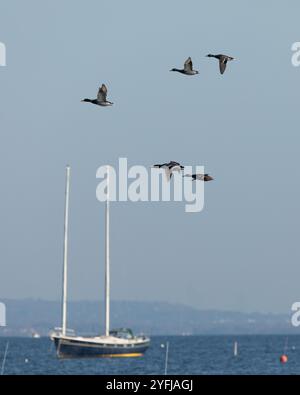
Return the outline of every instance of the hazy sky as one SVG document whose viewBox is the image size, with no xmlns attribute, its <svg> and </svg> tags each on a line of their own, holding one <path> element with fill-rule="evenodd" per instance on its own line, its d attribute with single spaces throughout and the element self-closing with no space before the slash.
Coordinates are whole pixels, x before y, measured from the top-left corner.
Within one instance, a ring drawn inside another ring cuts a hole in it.
<svg viewBox="0 0 300 395">
<path fill-rule="evenodd" d="M 232 0 L 222 1 L 144 1 L 138 0 L 116 1 L 0 0 L 0 41 L 7 46 L 7 67 L 0 67 L 0 108 L 1 142 L 0 146 L 1 200 L 0 298 L 25 298 L 60 299 L 61 290 L 65 166 L 68 162 L 72 167 L 70 215 L 70 299 L 97 299 L 103 297 L 104 233 L 104 206 L 96 200 L 96 169 L 106 163 L 117 165 L 119 157 L 127 157 L 130 165 L 146 165 L 173 160 L 190 165 L 203 165 L 216 179 L 205 187 L 205 210 L 198 214 L 186 214 L 183 203 L 116 203 L 112 205 L 111 224 L 112 299 L 161 300 L 188 304 L 199 308 L 260 311 L 289 312 L 292 303 L 300 299 L 300 268 L 299 93 L 300 69 L 291 65 L 291 44 L 300 40 L 299 27 L 300 4 L 297 0 L 283 1 Z M 107 83 L 114 108 L 102 108 L 79 102 L 84 97 L 95 97 L 99 84 Z M 236 57 L 223 76 L 219 75 L 217 60 L 204 57 L 209 52 L 227 54 Z M 168 70 L 173 67 L 180 67 L 188 56 L 192 57 L 198 76 L 186 77 Z"/>
</svg>

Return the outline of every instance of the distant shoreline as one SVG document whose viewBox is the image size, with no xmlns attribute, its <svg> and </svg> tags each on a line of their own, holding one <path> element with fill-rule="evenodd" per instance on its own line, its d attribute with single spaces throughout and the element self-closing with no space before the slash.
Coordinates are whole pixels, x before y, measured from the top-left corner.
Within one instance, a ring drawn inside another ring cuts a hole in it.
<svg viewBox="0 0 300 395">
<path fill-rule="evenodd" d="M 217 336 L 244 335 L 285 335 L 300 334 L 300 328 L 293 327 L 291 323 L 291 316 L 287 314 L 259 313 L 243 313 L 230 311 L 200 310 L 188 306 L 163 302 L 156 302 L 112 301 L 111 311 L 111 327 L 128 327 L 133 328 L 135 333 L 142 333 L 153 336 L 188 336 L 213 335 Z M 34 300 L 30 299 L 18 300 L 4 299 L 7 313 L 6 322 L 8 326 L 0 328 L 0 336 L 21 337 L 30 337 L 35 333 L 45 337 L 52 328 L 60 326 L 61 318 L 61 303 L 57 301 Z M 98 334 L 104 331 L 104 309 L 103 302 L 82 301 L 82 302 L 68 302 L 68 326 L 83 334 Z"/>
</svg>

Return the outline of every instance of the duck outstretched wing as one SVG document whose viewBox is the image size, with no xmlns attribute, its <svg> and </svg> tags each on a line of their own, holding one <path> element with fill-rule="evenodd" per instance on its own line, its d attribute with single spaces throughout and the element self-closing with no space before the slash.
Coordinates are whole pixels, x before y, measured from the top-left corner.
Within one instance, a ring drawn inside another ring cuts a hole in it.
<svg viewBox="0 0 300 395">
<path fill-rule="evenodd" d="M 223 74 L 224 74 L 224 73 L 226 69 L 228 59 L 225 57 L 221 57 L 219 60 L 220 73 Z"/>
<path fill-rule="evenodd" d="M 103 85 L 102 83 L 102 85 L 99 89 L 97 97 L 97 100 L 101 102 L 105 102 L 107 97 L 107 88 L 104 83 Z"/>
<path fill-rule="evenodd" d="M 185 61 L 184 66 L 184 70 L 188 72 L 192 71 L 193 69 L 193 65 L 191 57 L 190 57 Z"/>
</svg>

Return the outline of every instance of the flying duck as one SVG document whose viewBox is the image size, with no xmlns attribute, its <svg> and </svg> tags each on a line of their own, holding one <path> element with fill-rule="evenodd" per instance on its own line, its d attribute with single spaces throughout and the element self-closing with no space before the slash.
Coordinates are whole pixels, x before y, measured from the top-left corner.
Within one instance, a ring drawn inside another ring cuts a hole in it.
<svg viewBox="0 0 300 395">
<path fill-rule="evenodd" d="M 217 55 L 209 54 L 208 53 L 207 57 L 213 57 L 219 60 L 219 66 L 221 75 L 222 73 L 223 75 L 226 69 L 227 63 L 229 61 L 235 60 L 233 59 L 235 58 L 226 55 L 220 54 Z"/>
<path fill-rule="evenodd" d="M 88 102 L 96 105 L 103 106 L 111 106 L 114 104 L 111 102 L 106 100 L 107 96 L 107 88 L 104 83 L 102 85 L 99 89 L 98 93 L 97 98 L 92 100 L 90 99 L 83 99 L 82 102 Z"/>
<path fill-rule="evenodd" d="M 192 177 L 192 181 L 198 180 L 206 182 L 214 180 L 213 177 L 212 177 L 208 174 L 192 174 L 194 175 L 186 174 L 188 175 L 184 175 L 184 177 Z"/>
<path fill-rule="evenodd" d="M 184 68 L 182 69 L 180 69 L 174 68 L 169 71 L 174 71 L 187 75 L 194 75 L 199 74 L 199 71 L 193 69 L 193 65 L 191 57 L 190 57 L 185 61 L 184 66 Z"/>
<path fill-rule="evenodd" d="M 181 172 L 184 168 L 184 166 L 180 165 L 180 163 L 173 161 L 168 162 L 170 163 L 157 164 L 152 167 L 157 168 L 161 168 L 165 169 L 165 173 L 168 181 L 169 180 L 172 178 L 172 173 L 175 171 Z"/>
</svg>

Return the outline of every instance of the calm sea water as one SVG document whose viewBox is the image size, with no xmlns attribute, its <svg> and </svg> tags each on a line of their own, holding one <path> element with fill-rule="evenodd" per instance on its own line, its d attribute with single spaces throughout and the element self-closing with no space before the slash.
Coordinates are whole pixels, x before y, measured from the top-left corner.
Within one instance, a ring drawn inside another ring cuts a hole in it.
<svg viewBox="0 0 300 395">
<path fill-rule="evenodd" d="M 0 338 L 0 369 L 2 364 L 5 348 L 8 341 L 9 345 L 4 374 L 41 375 L 56 374 L 54 375 L 86 374 L 99 375 L 106 374 L 110 375 L 119 374 L 164 374 L 166 348 L 162 348 L 162 344 L 169 342 L 169 353 L 168 374 L 190 374 L 194 375 L 215 374 L 300 374 L 300 336 L 289 336 L 286 351 L 289 358 L 288 363 L 284 365 L 280 364 L 279 359 L 285 348 L 287 341 L 287 336 L 191 336 L 185 337 L 181 336 L 159 337 L 161 336 L 152 337 L 152 344 L 143 358 L 72 360 L 57 360 L 52 341 L 46 338 L 37 339 L 19 338 Z M 233 357 L 233 345 L 235 340 L 238 340 L 239 352 L 238 357 Z"/>
</svg>

